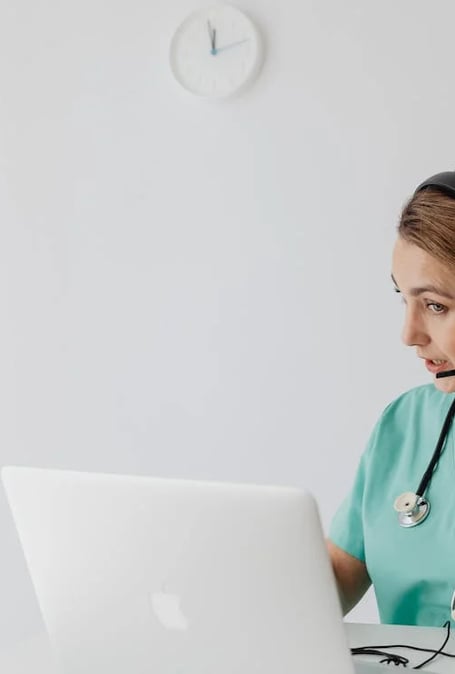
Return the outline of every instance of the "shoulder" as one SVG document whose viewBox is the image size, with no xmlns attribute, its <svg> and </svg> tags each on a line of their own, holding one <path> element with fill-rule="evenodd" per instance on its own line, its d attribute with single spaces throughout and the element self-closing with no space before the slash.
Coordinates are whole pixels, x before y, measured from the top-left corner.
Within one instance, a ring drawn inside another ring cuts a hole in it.
<svg viewBox="0 0 455 674">
<path fill-rule="evenodd" d="M 403 393 L 393 400 L 385 409 L 381 417 L 382 420 L 387 420 L 404 415 L 408 418 L 417 414 L 422 415 L 432 414 L 434 410 L 443 408 L 450 403 L 453 397 L 440 391 L 431 383 L 412 388 Z"/>
<path fill-rule="evenodd" d="M 435 436 L 441 427 L 450 404 L 454 398 L 452 394 L 442 393 L 431 383 L 410 389 L 397 397 L 385 408 L 374 428 L 367 450 L 370 459 L 380 456 L 382 461 L 386 452 L 395 452 L 395 447 L 401 447 L 403 451 L 415 452 L 421 443 L 433 442 Z"/>
</svg>

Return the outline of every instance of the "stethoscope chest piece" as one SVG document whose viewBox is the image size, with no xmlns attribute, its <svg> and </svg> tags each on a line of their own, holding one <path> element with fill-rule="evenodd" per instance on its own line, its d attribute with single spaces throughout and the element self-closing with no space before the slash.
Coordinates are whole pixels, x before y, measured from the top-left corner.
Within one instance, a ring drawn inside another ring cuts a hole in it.
<svg viewBox="0 0 455 674">
<path fill-rule="evenodd" d="M 412 492 L 406 492 L 397 497 L 394 503 L 394 509 L 397 510 L 399 523 L 402 527 L 413 527 L 423 522 L 429 514 L 430 508 L 429 502 L 425 499 Z"/>
</svg>

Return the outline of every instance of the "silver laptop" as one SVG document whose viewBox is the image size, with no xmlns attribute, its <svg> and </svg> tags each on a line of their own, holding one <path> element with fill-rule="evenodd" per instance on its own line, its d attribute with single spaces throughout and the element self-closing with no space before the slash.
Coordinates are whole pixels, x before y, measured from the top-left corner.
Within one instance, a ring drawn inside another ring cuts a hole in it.
<svg viewBox="0 0 455 674">
<path fill-rule="evenodd" d="M 62 674 L 330 674 L 354 674 L 354 670 L 316 504 L 311 494 L 292 488 L 224 484 L 14 467 L 3 468 L 2 477 L 46 626 Z"/>
</svg>

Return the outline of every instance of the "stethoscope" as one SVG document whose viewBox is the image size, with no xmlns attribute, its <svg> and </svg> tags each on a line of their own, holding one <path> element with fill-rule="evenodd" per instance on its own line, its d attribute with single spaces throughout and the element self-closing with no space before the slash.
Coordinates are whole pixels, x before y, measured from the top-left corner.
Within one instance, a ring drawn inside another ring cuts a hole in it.
<svg viewBox="0 0 455 674">
<path fill-rule="evenodd" d="M 400 526 L 407 528 L 414 527 L 421 523 L 427 518 L 430 511 L 430 501 L 425 497 L 425 493 L 431 481 L 433 473 L 443 451 L 445 442 L 447 438 L 455 413 L 455 399 L 451 405 L 444 421 L 439 438 L 432 457 L 415 493 L 413 492 L 406 492 L 397 497 L 394 503 L 394 508 L 398 514 L 398 519 Z M 446 377 L 455 375 L 455 370 L 451 370 L 436 374 L 436 378 Z"/>
<path fill-rule="evenodd" d="M 454 399 L 446 416 L 435 450 L 428 466 L 415 493 L 411 492 L 405 492 L 396 499 L 393 506 L 398 513 L 398 519 L 400 526 L 407 528 L 416 526 L 424 521 L 428 516 L 430 509 L 430 501 L 424 496 L 432 477 L 435 468 L 442 453 L 455 413 L 455 399 Z M 453 620 L 455 620 L 455 590 L 451 596 L 450 609 L 450 614 Z M 455 370 L 439 373 L 435 376 L 450 376 L 455 375 Z"/>
</svg>

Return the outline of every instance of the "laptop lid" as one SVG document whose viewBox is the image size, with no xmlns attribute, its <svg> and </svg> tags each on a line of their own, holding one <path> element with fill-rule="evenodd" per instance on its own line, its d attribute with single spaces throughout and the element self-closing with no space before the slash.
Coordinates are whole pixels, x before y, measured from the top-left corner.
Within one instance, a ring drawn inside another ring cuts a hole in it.
<svg viewBox="0 0 455 674">
<path fill-rule="evenodd" d="M 326 550 L 316 503 L 310 493 L 292 488 L 226 484 L 15 467 L 3 468 L 2 478 L 47 630 L 54 648 L 62 674 L 215 674 L 273 673 L 354 674 L 330 562 Z"/>
</svg>

